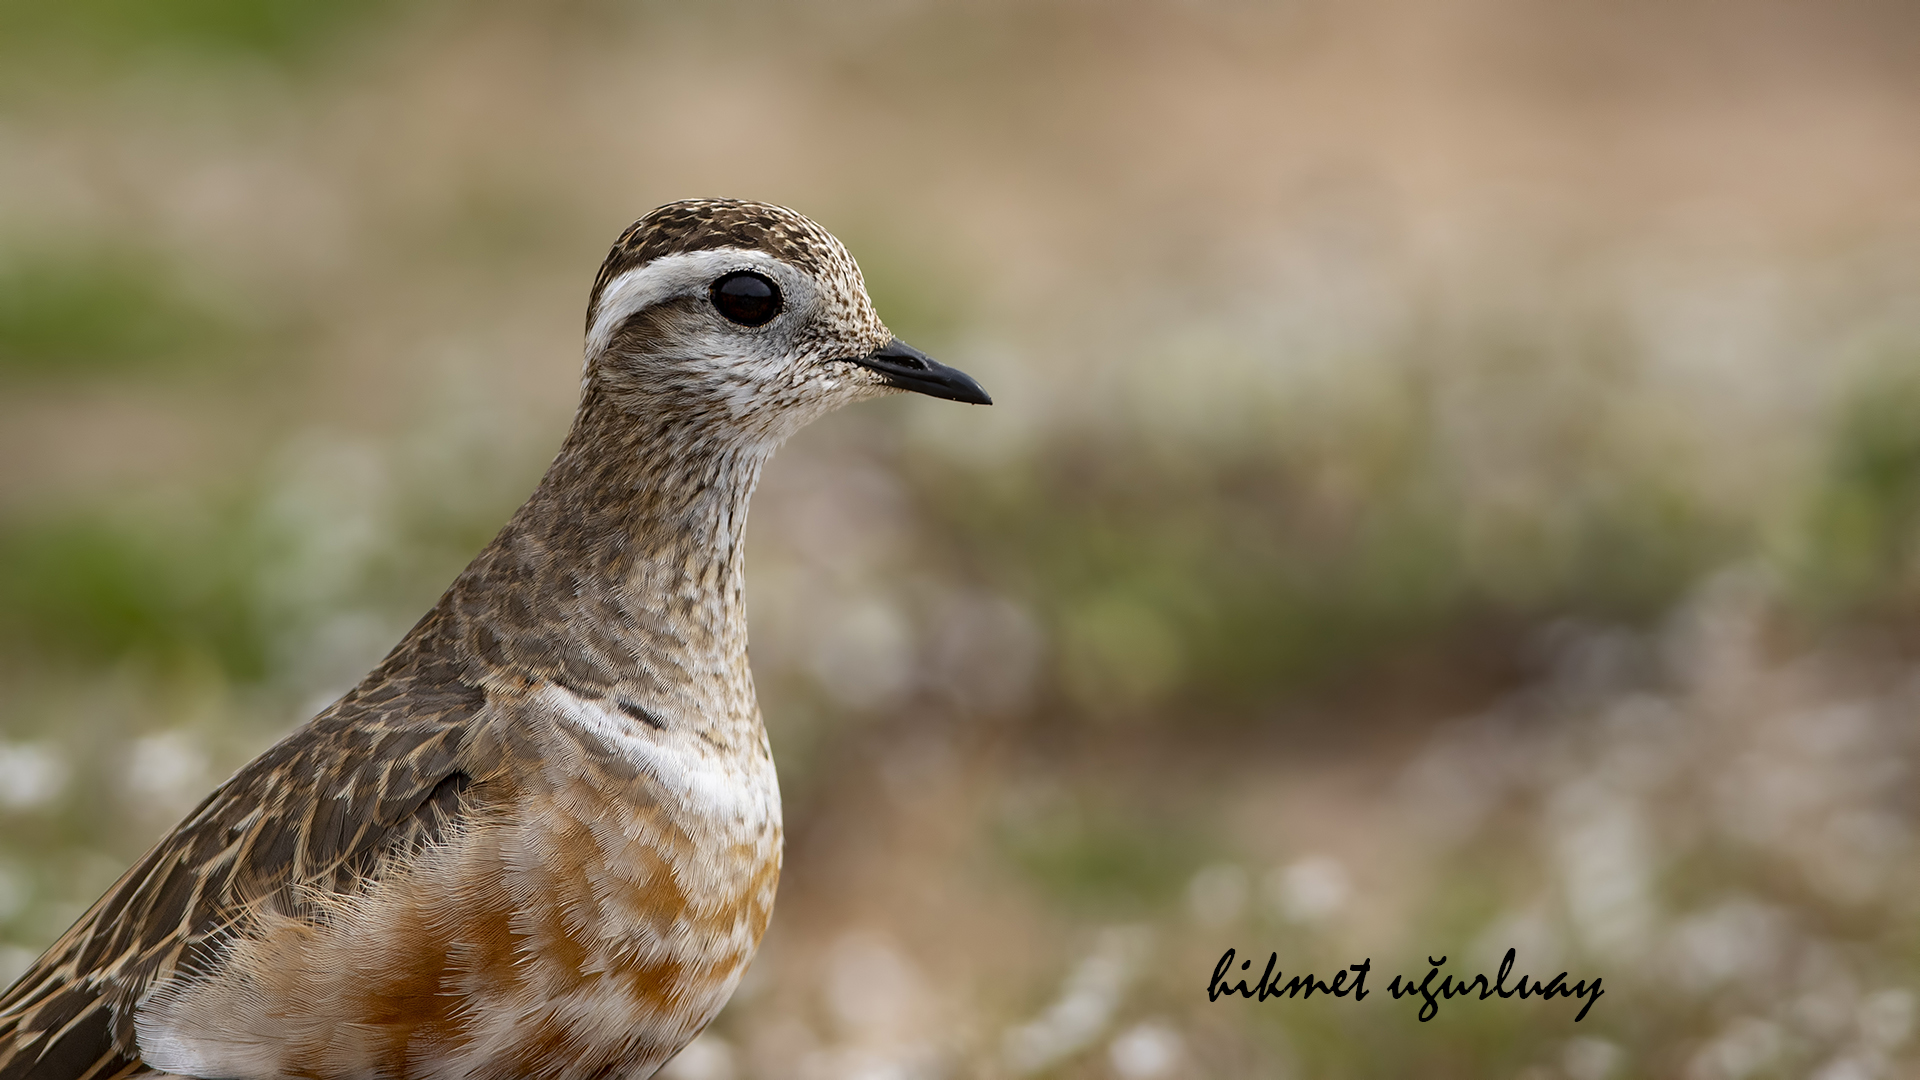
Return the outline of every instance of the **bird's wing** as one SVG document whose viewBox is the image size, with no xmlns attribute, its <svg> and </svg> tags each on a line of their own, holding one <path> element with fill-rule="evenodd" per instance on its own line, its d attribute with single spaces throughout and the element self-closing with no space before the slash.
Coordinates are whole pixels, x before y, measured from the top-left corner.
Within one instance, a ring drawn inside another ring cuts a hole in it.
<svg viewBox="0 0 1920 1080">
<path fill-rule="evenodd" d="M 312 892 L 348 892 L 384 861 L 430 842 L 451 823 L 474 811 L 462 750 L 472 737 L 472 719 L 485 707 L 485 692 L 442 667 L 394 666 L 392 658 L 353 693 L 240 770 L 154 847 L 67 931 L 0 999 L 0 1080 L 110 1080 L 139 1070 L 133 1025 L 134 1004 L 151 985 L 174 974 L 206 970 L 253 910 L 265 904 L 291 915 L 313 917 Z"/>
</svg>

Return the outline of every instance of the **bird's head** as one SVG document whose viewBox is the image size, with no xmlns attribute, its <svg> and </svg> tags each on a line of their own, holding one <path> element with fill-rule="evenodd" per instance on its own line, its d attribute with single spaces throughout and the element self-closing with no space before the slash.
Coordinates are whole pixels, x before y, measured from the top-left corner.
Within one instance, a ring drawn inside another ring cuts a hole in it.
<svg viewBox="0 0 1920 1080">
<path fill-rule="evenodd" d="M 586 379 L 589 394 L 597 391 L 617 407 L 667 423 L 694 425 L 752 440 L 778 442 L 810 420 L 843 404 L 905 389 L 963 402 L 990 404 L 989 396 L 971 377 L 931 359 L 894 337 L 872 308 L 860 270 L 841 242 L 814 222 L 788 209 L 763 203 L 713 199 L 676 202 L 658 208 L 630 226 L 614 245 L 596 277 L 587 314 Z"/>
</svg>

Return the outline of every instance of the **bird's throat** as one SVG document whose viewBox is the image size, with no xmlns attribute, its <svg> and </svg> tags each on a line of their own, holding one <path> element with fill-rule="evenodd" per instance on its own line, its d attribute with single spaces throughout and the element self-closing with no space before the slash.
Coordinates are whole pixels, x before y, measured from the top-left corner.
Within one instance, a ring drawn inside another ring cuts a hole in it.
<svg viewBox="0 0 1920 1080">
<path fill-rule="evenodd" d="M 757 714 L 746 664 L 747 631 L 744 604 L 744 531 L 749 501 L 771 447 L 717 437 L 695 418 L 635 416 L 589 388 L 566 442 L 535 493 L 449 590 L 447 601 L 474 660 L 509 679 L 558 683 L 586 696 L 615 698 L 664 718 L 704 716 L 717 721 Z"/>
</svg>

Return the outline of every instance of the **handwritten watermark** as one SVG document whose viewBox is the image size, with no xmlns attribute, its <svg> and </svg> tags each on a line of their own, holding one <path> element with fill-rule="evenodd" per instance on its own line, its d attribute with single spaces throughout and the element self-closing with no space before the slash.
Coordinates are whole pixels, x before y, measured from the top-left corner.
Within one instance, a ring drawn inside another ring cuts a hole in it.
<svg viewBox="0 0 1920 1080">
<path fill-rule="evenodd" d="M 1423 1024 L 1437 1016 L 1441 1001 L 1477 995 L 1477 1000 L 1538 998 L 1547 1002 L 1561 997 L 1586 1000 L 1573 1020 L 1582 1021 L 1603 993 L 1600 977 L 1568 983 L 1569 973 L 1564 971 L 1544 982 L 1521 974 L 1513 986 L 1507 986 L 1516 958 L 1516 949 L 1509 948 L 1492 980 L 1485 973 L 1457 979 L 1440 971 L 1449 959 L 1428 957 L 1430 968 L 1417 984 L 1409 977 L 1395 975 L 1386 988 L 1394 1000 L 1413 996 L 1423 1001 L 1417 1017 Z M 1309 972 L 1288 977 L 1277 968 L 1278 954 L 1271 952 L 1262 972 L 1250 986 L 1246 974 L 1251 972 L 1252 960 L 1239 961 L 1236 972 L 1236 949 L 1228 948 L 1217 963 L 1207 987 L 1210 1002 L 1234 995 L 1263 1002 L 1273 998 L 1310 998 L 1316 993 L 1359 1001 L 1367 998 L 1366 978 L 1372 970 L 1371 957 L 1335 972 L 1331 979 L 1322 979 Z"/>
</svg>

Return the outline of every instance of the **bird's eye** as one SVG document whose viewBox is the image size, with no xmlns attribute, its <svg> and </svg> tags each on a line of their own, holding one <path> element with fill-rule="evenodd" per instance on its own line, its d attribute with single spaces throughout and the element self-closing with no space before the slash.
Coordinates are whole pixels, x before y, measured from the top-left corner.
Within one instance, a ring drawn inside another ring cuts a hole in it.
<svg viewBox="0 0 1920 1080">
<path fill-rule="evenodd" d="M 712 285 L 710 291 L 711 300 L 720 313 L 733 322 L 750 327 L 761 326 L 773 319 L 781 311 L 782 299 L 778 287 L 764 276 L 747 270 L 726 274 Z"/>
</svg>

